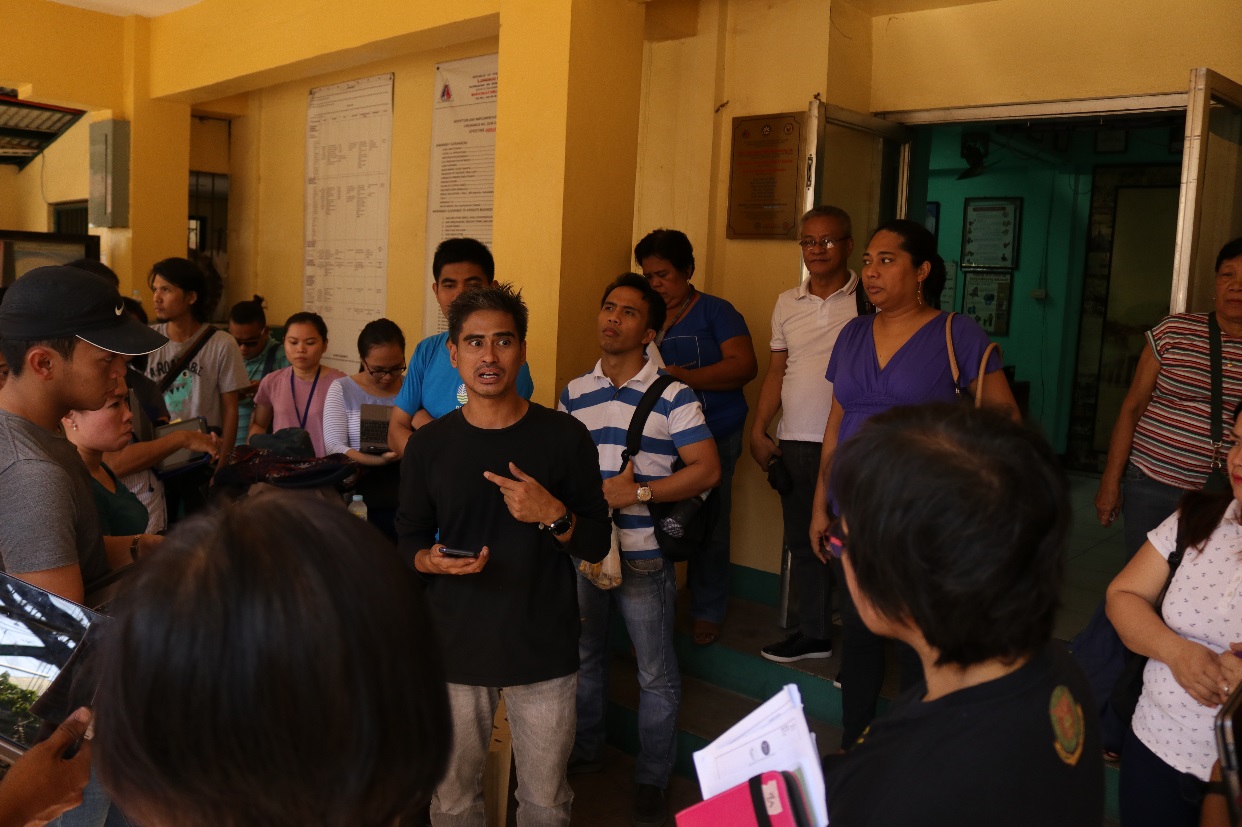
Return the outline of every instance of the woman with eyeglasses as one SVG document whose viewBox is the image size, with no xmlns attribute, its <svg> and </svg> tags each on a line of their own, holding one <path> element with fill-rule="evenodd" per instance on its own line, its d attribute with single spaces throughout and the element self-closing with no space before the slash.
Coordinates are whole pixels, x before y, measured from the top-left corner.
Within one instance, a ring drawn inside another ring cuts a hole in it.
<svg viewBox="0 0 1242 827">
<path fill-rule="evenodd" d="M 757 363 L 751 336 L 744 318 L 728 301 L 699 291 L 690 283 L 696 269 L 693 248 L 687 236 L 678 230 L 658 229 L 647 234 L 633 250 L 643 275 L 666 303 L 666 321 L 655 342 L 668 373 L 694 390 L 701 403 L 707 424 L 716 443 L 721 465 L 721 479 L 714 498 L 715 515 L 708 539 L 689 562 L 688 578 L 691 595 L 692 634 L 695 645 L 709 645 L 719 638 L 729 597 L 731 479 L 742 447 L 742 432 L 748 409 L 742 388 L 757 375 Z"/>
<path fill-rule="evenodd" d="M 399 457 L 395 452 L 369 453 L 361 451 L 362 405 L 392 406 L 401 388 L 406 366 L 405 339 L 400 326 L 384 317 L 367 324 L 359 334 L 360 371 L 352 376 L 338 378 L 328 390 L 323 409 L 323 436 L 328 453 L 342 453 L 368 468 L 357 488 L 367 505 L 369 520 L 395 541 L 393 523 L 397 501 Z"/>
<path fill-rule="evenodd" d="M 1017 420 L 1020 414 L 996 355 L 991 356 L 983 376 L 978 375 L 989 337 L 972 318 L 959 314 L 952 318 L 953 347 L 960 376 L 955 386 L 946 341 L 946 313 L 938 308 L 938 299 L 947 275 L 932 233 L 916 222 L 900 219 L 882 224 L 873 234 L 864 255 L 860 283 L 878 313 L 858 317 L 846 324 L 836 340 L 825 375 L 834 387 L 820 458 L 820 474 L 813 503 L 810 536 L 812 549 L 825 560 L 824 538 L 839 491 L 830 491 L 829 478 L 837 445 L 845 443 L 870 417 L 899 406 L 954 401 L 960 393 L 973 395 L 979 382 L 983 382 L 983 401 Z M 848 599 L 842 603 L 844 661 L 842 667 L 843 747 L 849 749 L 874 718 L 885 671 L 884 639 L 869 631 Z M 903 689 L 916 683 L 920 666 L 909 647 L 899 647 Z"/>
<path fill-rule="evenodd" d="M 406 368 L 404 335 L 397 324 L 383 317 L 367 324 L 359 334 L 360 372 L 340 378 L 329 387 L 325 400 L 323 418 L 324 440 L 328 453 L 342 453 L 363 465 L 380 466 L 389 464 L 398 458 L 392 451 L 381 454 L 365 453 L 360 450 L 361 409 L 363 405 L 391 406 L 400 389 Z"/>
</svg>

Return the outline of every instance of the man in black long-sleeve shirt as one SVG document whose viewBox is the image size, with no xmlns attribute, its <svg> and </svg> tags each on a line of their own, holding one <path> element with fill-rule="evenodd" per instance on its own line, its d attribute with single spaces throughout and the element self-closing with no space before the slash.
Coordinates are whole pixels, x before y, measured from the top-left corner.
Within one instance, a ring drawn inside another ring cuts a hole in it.
<svg viewBox="0 0 1242 827">
<path fill-rule="evenodd" d="M 504 692 L 519 776 L 517 824 L 568 825 L 572 795 L 564 775 L 574 736 L 579 624 L 573 556 L 595 562 L 607 555 L 611 530 L 602 493 L 597 451 L 587 429 L 573 417 L 527 402 L 517 393 L 516 378 L 525 359 L 526 307 L 509 287 L 498 285 L 461 294 L 449 308 L 449 352 L 470 394 L 466 406 L 423 427 L 412 436 L 402 461 L 398 530 L 400 551 L 424 578 L 448 678 L 454 742 L 447 775 L 436 790 L 431 809 L 433 825 L 484 825 L 481 780 L 498 699 Z M 473 558 L 444 553 L 446 549 L 478 554 Z"/>
</svg>

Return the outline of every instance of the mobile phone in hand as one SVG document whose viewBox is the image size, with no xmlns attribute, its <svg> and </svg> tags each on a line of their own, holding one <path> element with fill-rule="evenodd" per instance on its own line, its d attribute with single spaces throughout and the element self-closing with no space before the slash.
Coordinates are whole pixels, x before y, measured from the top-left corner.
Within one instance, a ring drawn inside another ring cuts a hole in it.
<svg viewBox="0 0 1242 827">
<path fill-rule="evenodd" d="M 1239 748 L 1242 744 L 1242 686 L 1235 689 L 1216 717 L 1215 730 L 1219 752 L 1222 780 L 1225 786 L 1231 820 L 1234 825 L 1242 824 L 1242 782 L 1239 775 Z"/>
<path fill-rule="evenodd" d="M 467 558 L 471 559 L 479 557 L 481 551 L 475 550 L 471 550 L 455 549 L 443 546 L 437 547 L 440 553 L 446 556 L 458 558 Z"/>
</svg>

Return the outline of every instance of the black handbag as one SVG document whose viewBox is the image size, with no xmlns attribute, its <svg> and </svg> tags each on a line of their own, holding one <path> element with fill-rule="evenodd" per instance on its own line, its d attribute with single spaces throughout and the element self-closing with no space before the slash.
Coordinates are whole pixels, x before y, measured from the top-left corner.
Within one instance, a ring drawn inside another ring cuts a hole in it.
<svg viewBox="0 0 1242 827">
<path fill-rule="evenodd" d="M 702 496 L 676 502 L 665 503 L 651 501 L 647 505 L 654 523 L 656 539 L 665 558 L 674 562 L 688 561 L 707 539 L 718 510 L 718 500 L 713 489 Z M 626 447 L 622 456 L 621 470 L 641 449 L 641 440 L 646 421 L 664 390 L 676 379 L 666 374 L 658 377 L 646 391 L 636 407 L 627 430 Z M 674 472 L 685 466 L 678 458 L 672 467 Z"/>
</svg>

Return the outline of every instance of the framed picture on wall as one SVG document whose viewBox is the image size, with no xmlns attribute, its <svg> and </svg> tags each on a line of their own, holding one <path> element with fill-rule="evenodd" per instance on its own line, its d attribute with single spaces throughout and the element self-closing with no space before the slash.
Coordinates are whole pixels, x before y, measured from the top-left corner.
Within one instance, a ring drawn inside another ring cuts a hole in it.
<svg viewBox="0 0 1242 827">
<path fill-rule="evenodd" d="M 1016 269 L 1019 261 L 1022 199 L 1015 197 L 1002 198 L 969 198 L 965 200 L 960 263 L 963 269 Z"/>
<path fill-rule="evenodd" d="M 1009 331 L 1013 276 L 1013 270 L 976 270 L 964 271 L 963 294 L 961 300 L 962 312 L 971 317 L 991 336 L 1006 336 Z"/>
</svg>

